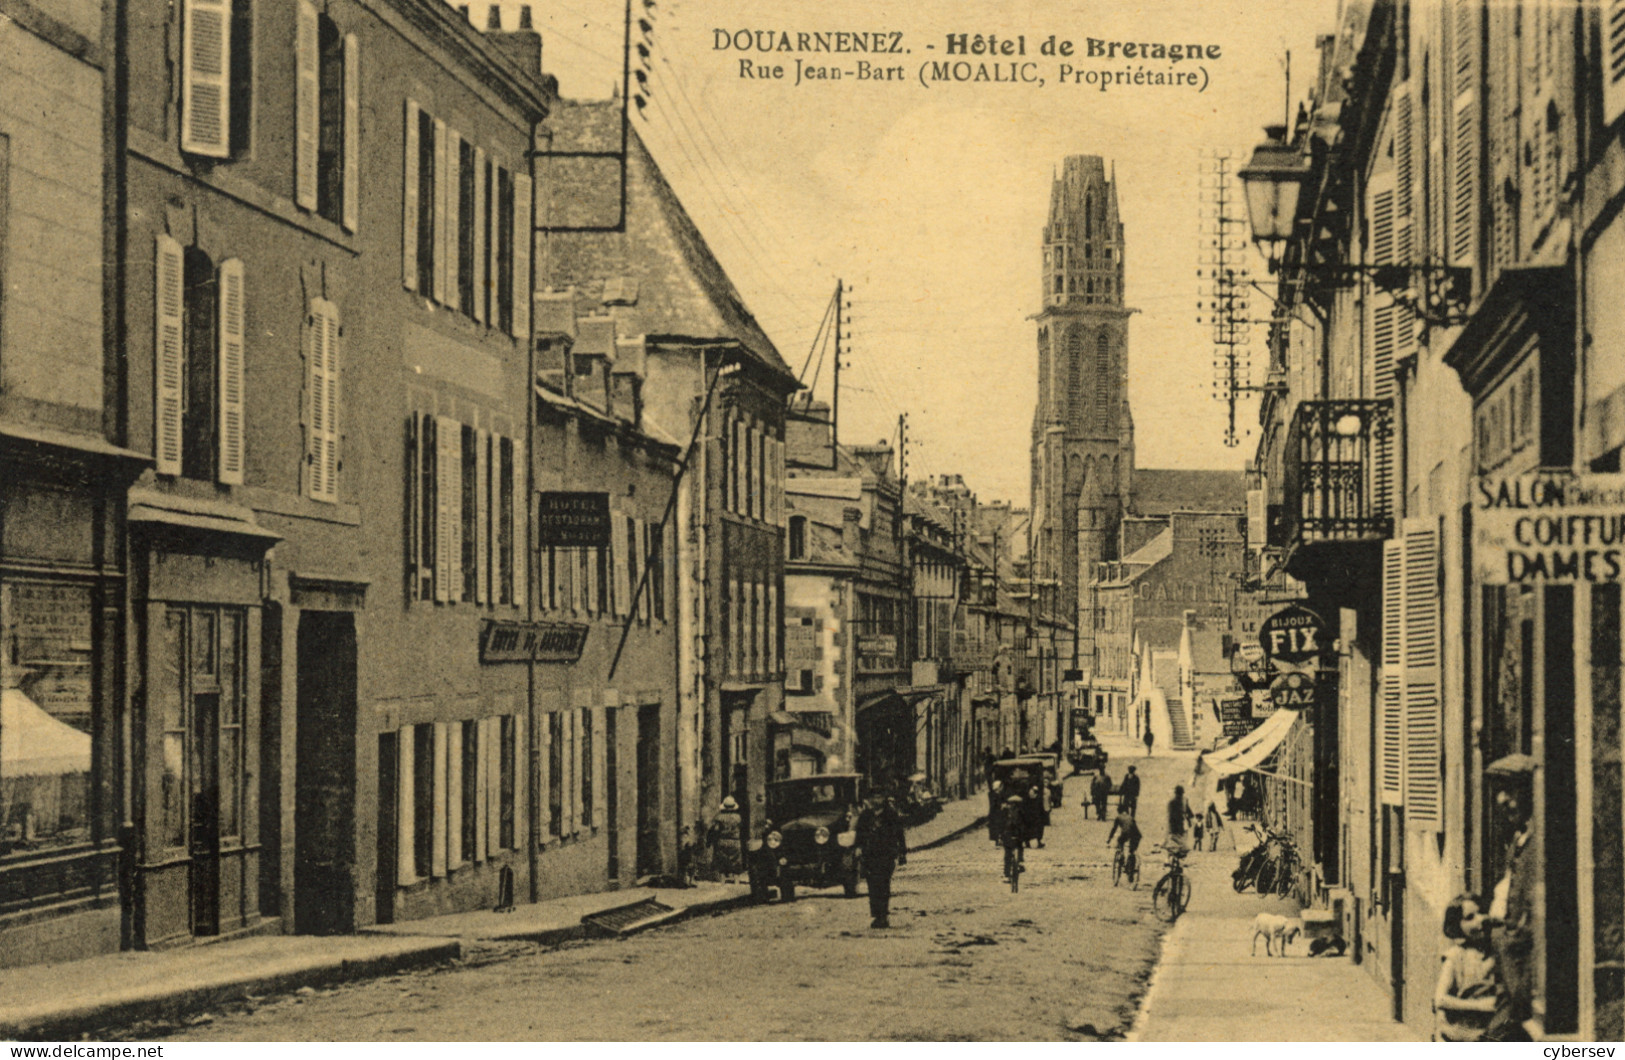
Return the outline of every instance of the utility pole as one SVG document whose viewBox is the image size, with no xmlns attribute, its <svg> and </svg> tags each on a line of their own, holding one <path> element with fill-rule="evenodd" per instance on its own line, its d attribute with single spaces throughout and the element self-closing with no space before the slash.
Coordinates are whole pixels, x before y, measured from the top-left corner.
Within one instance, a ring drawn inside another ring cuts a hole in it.
<svg viewBox="0 0 1625 1060">
<path fill-rule="evenodd" d="M 831 418 L 832 457 L 838 448 L 839 439 L 840 376 L 843 358 L 842 339 L 842 317 L 845 306 L 845 293 L 844 282 L 838 278 L 835 295 L 834 366 Z M 838 459 L 834 462 L 838 466 Z"/>
</svg>

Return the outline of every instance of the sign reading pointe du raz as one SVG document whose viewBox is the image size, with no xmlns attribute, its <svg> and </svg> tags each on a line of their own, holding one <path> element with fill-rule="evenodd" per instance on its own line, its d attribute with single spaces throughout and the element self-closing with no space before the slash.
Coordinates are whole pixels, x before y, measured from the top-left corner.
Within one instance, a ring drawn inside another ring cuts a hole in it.
<svg viewBox="0 0 1625 1060">
<path fill-rule="evenodd" d="M 1482 476 L 1474 488 L 1474 569 L 1480 584 L 1539 584 L 1616 583 L 1625 581 L 1625 474 L 1545 471 L 1511 476 Z"/>
</svg>

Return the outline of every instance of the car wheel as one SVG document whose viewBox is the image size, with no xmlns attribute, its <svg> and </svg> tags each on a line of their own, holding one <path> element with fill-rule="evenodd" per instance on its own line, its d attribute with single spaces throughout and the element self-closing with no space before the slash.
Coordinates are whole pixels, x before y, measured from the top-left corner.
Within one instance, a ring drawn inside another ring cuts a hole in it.
<svg viewBox="0 0 1625 1060">
<path fill-rule="evenodd" d="M 769 889 L 766 883 L 760 880 L 757 875 L 751 874 L 749 878 L 750 894 L 752 900 L 757 903 L 766 903 L 769 899 Z"/>
<path fill-rule="evenodd" d="M 795 889 L 795 885 L 791 883 L 782 883 L 779 888 L 781 901 L 788 903 L 794 901 L 796 896 Z"/>
</svg>

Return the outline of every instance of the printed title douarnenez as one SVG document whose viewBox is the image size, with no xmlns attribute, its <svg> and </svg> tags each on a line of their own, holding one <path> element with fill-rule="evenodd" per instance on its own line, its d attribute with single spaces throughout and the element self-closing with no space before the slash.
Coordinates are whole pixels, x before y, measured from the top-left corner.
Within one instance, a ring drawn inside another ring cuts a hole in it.
<svg viewBox="0 0 1625 1060">
<path fill-rule="evenodd" d="M 904 54 L 902 32 L 886 30 L 854 31 L 788 31 L 715 28 L 713 32 L 713 50 L 772 52 L 810 52 Z M 1086 37 L 1080 43 L 1050 35 L 1034 48 L 1035 52 L 1048 56 L 1091 58 L 1164 60 L 1176 63 L 1183 60 L 1220 60 L 1222 53 L 1221 45 L 1196 42 L 1147 42 L 1108 40 Z M 949 55 L 1027 56 L 1028 52 L 1027 35 L 1001 36 L 997 34 L 948 33 L 944 51 Z"/>
</svg>

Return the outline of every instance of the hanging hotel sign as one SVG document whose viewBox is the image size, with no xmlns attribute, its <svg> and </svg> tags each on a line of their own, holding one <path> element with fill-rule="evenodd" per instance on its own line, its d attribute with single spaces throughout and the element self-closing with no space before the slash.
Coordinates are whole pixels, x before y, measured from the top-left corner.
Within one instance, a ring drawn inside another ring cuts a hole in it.
<svg viewBox="0 0 1625 1060">
<path fill-rule="evenodd" d="M 535 622 L 486 620 L 482 623 L 480 635 L 480 662 L 485 663 L 518 662 L 578 662 L 590 628 L 585 624 L 554 622 Z"/>
<path fill-rule="evenodd" d="M 606 547 L 610 544 L 611 520 L 608 494 L 604 492 L 543 492 L 538 495 L 537 544 L 541 547 L 574 548 Z"/>
<path fill-rule="evenodd" d="M 1564 584 L 1625 582 L 1625 473 L 1577 474 L 1561 471 L 1544 471 L 1510 476 L 1483 476 L 1476 481 L 1473 498 L 1474 568 L 1479 584 Z"/>
</svg>

